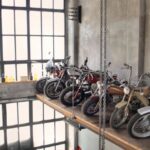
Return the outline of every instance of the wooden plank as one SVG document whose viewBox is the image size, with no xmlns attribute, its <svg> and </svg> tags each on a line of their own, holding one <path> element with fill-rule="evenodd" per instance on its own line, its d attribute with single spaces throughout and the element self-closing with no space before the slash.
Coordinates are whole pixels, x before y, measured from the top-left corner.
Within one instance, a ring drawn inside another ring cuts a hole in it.
<svg viewBox="0 0 150 150">
<path fill-rule="evenodd" d="M 33 81 L 27 81 L 23 82 L 12 82 L 0 83 L 0 100 L 3 99 L 12 99 L 17 98 L 28 97 L 35 96 L 36 92 L 35 87 L 35 83 L 37 82 Z"/>
<path fill-rule="evenodd" d="M 116 130 L 112 129 L 107 125 L 105 132 L 105 138 L 112 142 L 127 150 L 150 150 L 150 143 L 149 139 L 135 139 L 129 136 L 126 130 L 120 129 L 122 130 Z M 88 117 L 81 113 L 80 111 L 80 107 L 78 106 L 79 107 L 75 107 L 75 115 L 74 121 L 91 130 L 98 134 L 99 134 L 102 129 L 99 129 L 98 120 L 98 116 Z M 37 99 L 38 99 L 49 106 L 61 113 L 65 116 L 71 118 L 74 116 L 74 114 L 71 107 L 67 107 L 63 105 L 58 101 L 60 100 L 51 100 L 46 97 L 43 95 L 36 94 L 38 95 L 36 95 Z"/>
</svg>

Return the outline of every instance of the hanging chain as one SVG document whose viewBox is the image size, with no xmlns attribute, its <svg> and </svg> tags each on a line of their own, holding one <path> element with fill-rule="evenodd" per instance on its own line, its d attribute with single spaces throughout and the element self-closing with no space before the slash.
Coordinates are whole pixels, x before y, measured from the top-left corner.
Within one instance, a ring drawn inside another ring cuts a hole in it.
<svg viewBox="0 0 150 150">
<path fill-rule="evenodd" d="M 103 95 L 100 95 L 99 98 L 99 150 L 104 150 L 105 148 L 105 131 L 106 115 L 106 96 L 107 80 L 107 69 L 106 56 L 106 52 L 107 46 L 106 48 L 107 40 L 107 35 L 106 37 L 107 31 L 107 0 L 100 0 L 100 71 L 102 71 L 103 70 L 103 66 L 104 64 L 104 88 Z M 102 72 L 101 74 L 101 80 L 103 77 Z"/>
</svg>

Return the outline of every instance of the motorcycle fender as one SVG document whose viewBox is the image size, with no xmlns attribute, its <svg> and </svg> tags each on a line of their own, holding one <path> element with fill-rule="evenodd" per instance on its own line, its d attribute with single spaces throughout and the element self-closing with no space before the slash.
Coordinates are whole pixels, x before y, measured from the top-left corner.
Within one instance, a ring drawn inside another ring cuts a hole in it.
<svg viewBox="0 0 150 150">
<path fill-rule="evenodd" d="M 49 83 L 53 81 L 58 81 L 60 79 L 58 78 L 50 78 L 49 81 L 48 79 L 46 83 Z"/>
<path fill-rule="evenodd" d="M 150 113 L 150 106 L 148 106 L 138 109 L 138 113 L 141 115 L 143 115 L 147 113 Z"/>
<path fill-rule="evenodd" d="M 120 108 L 127 105 L 127 101 L 122 101 L 118 103 L 117 103 L 115 107 L 118 108 Z"/>
</svg>

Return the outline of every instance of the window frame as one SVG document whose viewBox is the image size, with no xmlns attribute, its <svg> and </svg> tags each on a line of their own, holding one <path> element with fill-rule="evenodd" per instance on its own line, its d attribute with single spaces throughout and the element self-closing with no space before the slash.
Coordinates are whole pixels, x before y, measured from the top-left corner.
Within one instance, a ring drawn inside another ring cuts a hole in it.
<svg viewBox="0 0 150 150">
<path fill-rule="evenodd" d="M 64 39 L 64 57 L 67 56 L 68 52 L 67 41 L 67 33 L 66 26 L 67 28 L 66 22 L 67 24 L 66 17 L 66 10 L 65 12 L 66 4 L 66 0 L 64 0 L 64 8 L 62 9 L 55 9 L 54 6 L 54 0 L 52 0 L 53 4 L 53 9 L 43 8 L 41 3 L 41 8 L 38 8 L 30 7 L 30 0 L 26 0 L 26 5 L 25 7 L 21 7 L 15 6 L 15 0 L 13 0 L 14 4 L 14 6 L 4 6 L 2 5 L 2 1 L 0 1 L 0 17 L 2 20 L 2 10 L 6 9 L 7 10 L 13 10 L 14 12 L 14 20 L 15 18 L 15 11 L 18 10 L 25 10 L 27 18 L 26 23 L 27 21 L 27 35 L 23 34 L 16 34 L 15 28 L 14 31 L 14 35 L 12 34 L 3 34 L 2 31 L 2 21 L 1 19 L 0 26 L 0 76 L 5 76 L 4 67 L 5 65 L 10 64 L 14 64 L 15 66 L 15 72 L 16 70 L 15 76 L 16 80 L 18 80 L 17 73 L 17 64 L 27 64 L 27 76 L 31 76 L 30 75 L 32 71 L 32 63 L 42 63 L 42 69 L 43 71 L 43 65 L 49 60 L 47 59 L 43 59 L 43 53 L 42 55 L 43 49 L 43 37 L 52 37 L 53 39 L 53 56 L 55 56 L 55 37 L 63 37 Z M 15 60 L 3 60 L 3 37 L 6 36 L 12 36 L 14 37 L 15 51 Z M 39 35 L 31 35 L 30 32 L 30 11 L 36 11 L 40 12 L 41 18 L 41 34 Z M 18 36 L 23 36 L 27 37 L 27 60 L 17 60 L 17 56 L 16 43 L 16 37 Z M 52 12 L 53 24 L 53 35 L 42 35 L 42 12 Z M 41 59 L 32 60 L 31 57 L 31 48 L 30 44 L 31 40 L 31 36 L 40 36 L 41 40 Z M 64 35 L 55 35 L 54 30 L 54 13 L 63 13 L 64 15 Z M 63 59 L 54 59 L 55 62 L 59 62 Z M 16 21 L 15 19 L 14 24 L 14 28 L 16 27 L 15 23 Z M 41 72 L 42 76 L 43 74 L 41 70 Z M 40 0 L 41 2 L 43 1 L 41 0 Z"/>
</svg>

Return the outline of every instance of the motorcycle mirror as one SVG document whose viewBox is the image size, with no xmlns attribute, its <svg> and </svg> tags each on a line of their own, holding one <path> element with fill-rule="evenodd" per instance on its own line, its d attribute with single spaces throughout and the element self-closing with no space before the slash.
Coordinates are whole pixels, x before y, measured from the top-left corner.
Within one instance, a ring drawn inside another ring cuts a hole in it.
<svg viewBox="0 0 150 150">
<path fill-rule="evenodd" d="M 87 56 L 84 62 L 84 65 L 87 65 L 88 59 L 88 58 Z"/>
</svg>

